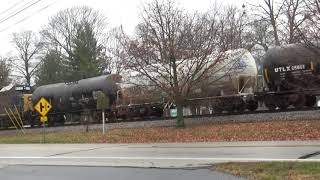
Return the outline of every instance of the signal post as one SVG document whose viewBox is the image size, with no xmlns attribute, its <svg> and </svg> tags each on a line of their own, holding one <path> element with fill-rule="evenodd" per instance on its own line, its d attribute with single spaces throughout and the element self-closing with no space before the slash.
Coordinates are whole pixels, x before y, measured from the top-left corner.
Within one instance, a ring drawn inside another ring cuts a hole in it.
<svg viewBox="0 0 320 180">
<path fill-rule="evenodd" d="M 52 106 L 46 99 L 42 97 L 38 102 L 34 108 L 38 111 L 37 112 L 41 115 L 40 120 L 43 124 L 43 141 L 45 144 L 45 124 L 48 120 L 47 113 L 51 110 Z"/>
</svg>

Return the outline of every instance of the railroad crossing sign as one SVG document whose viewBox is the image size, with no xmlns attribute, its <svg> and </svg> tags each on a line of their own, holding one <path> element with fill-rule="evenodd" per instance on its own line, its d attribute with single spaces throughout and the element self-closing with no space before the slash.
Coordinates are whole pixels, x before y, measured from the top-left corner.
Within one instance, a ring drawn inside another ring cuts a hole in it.
<svg viewBox="0 0 320 180">
<path fill-rule="evenodd" d="M 42 117 L 46 116 L 47 113 L 51 110 L 52 106 L 45 98 L 41 98 L 34 108 L 37 110 Z M 46 118 L 42 118 L 41 121 L 44 122 L 48 119 Z M 42 121 L 43 120 L 45 121 Z"/>
</svg>

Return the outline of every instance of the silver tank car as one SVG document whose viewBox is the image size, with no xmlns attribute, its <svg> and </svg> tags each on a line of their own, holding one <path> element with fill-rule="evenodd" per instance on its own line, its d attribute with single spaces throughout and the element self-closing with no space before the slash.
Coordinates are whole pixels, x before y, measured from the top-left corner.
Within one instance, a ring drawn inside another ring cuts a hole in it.
<svg viewBox="0 0 320 180">
<path fill-rule="evenodd" d="M 212 74 L 207 82 L 203 82 L 203 85 L 198 92 L 196 96 L 192 101 L 190 107 L 192 114 L 199 114 L 208 113 L 211 108 L 211 113 L 220 113 L 224 111 L 232 112 L 233 111 L 242 111 L 246 109 L 253 111 L 258 108 L 258 103 L 255 99 L 254 93 L 257 89 L 257 68 L 256 63 L 253 57 L 249 51 L 245 49 L 237 49 L 235 50 L 230 50 L 226 52 L 223 60 L 212 70 Z"/>
<path fill-rule="evenodd" d="M 35 89 L 33 93 L 32 98 L 33 103 L 37 103 L 41 97 L 43 97 L 50 101 L 53 107 L 53 112 L 68 112 L 72 111 L 81 110 L 83 107 L 82 101 L 86 99 L 88 101 L 86 104 L 86 108 L 92 109 L 96 109 L 96 104 L 94 98 L 94 93 L 98 91 L 102 91 L 109 99 L 110 105 L 114 103 L 116 99 L 117 95 L 118 88 L 114 81 L 112 80 L 113 76 L 106 75 L 102 76 L 96 77 L 80 80 L 75 82 L 62 83 L 52 84 L 41 86 Z"/>
<path fill-rule="evenodd" d="M 276 106 L 284 109 L 290 105 L 294 105 L 296 107 L 300 107 L 305 105 L 310 106 L 314 106 L 316 99 L 316 95 L 320 94 L 320 78 L 319 74 L 320 70 L 320 59 L 319 55 L 320 51 L 316 49 L 309 48 L 302 44 L 288 44 L 290 45 L 279 46 L 269 49 L 266 54 L 263 62 L 264 74 L 264 78 L 268 88 L 267 91 L 274 92 L 279 95 L 270 95 L 268 99 L 275 102 L 269 102 L 266 99 L 266 105 L 272 109 Z"/>
<path fill-rule="evenodd" d="M 221 60 L 211 68 L 211 74 L 208 72 L 209 78 L 205 81 L 201 82 L 199 86 L 193 90 L 190 101 L 191 110 L 194 115 L 194 108 L 198 109 L 204 106 L 212 108 L 219 112 L 226 110 L 231 111 L 236 110 L 243 110 L 247 108 L 253 110 L 257 108 L 257 104 L 254 100 L 254 92 L 257 87 L 257 69 L 255 61 L 250 52 L 245 49 L 238 49 L 225 52 L 222 56 Z M 143 77 L 137 72 L 128 71 L 123 74 L 124 88 L 131 88 L 137 84 L 143 87 L 149 87 L 151 83 L 148 84 L 148 79 Z M 192 64 L 193 59 L 180 63 L 178 62 L 178 80 L 184 78 L 183 75 L 190 69 L 189 65 Z M 206 66 L 207 67 L 216 62 L 215 54 L 208 56 L 208 62 Z M 157 66 L 160 71 L 164 65 L 153 65 L 153 67 Z M 135 96 L 140 92 L 135 92 Z M 158 78 L 160 82 L 162 77 Z M 160 97 L 163 94 L 159 93 Z M 164 79 L 163 82 L 167 82 Z M 141 95 L 143 97 L 147 97 L 142 95 Z"/>
<path fill-rule="evenodd" d="M 204 87 L 201 87 L 201 91 L 205 93 L 200 96 L 219 96 L 240 94 L 253 94 L 257 87 L 257 67 L 254 59 L 249 51 L 245 49 L 238 49 L 234 50 L 230 50 L 225 53 L 224 60 L 217 64 L 212 70 L 212 74 L 207 82 L 203 83 Z M 208 64 L 215 63 L 210 61 Z"/>
</svg>

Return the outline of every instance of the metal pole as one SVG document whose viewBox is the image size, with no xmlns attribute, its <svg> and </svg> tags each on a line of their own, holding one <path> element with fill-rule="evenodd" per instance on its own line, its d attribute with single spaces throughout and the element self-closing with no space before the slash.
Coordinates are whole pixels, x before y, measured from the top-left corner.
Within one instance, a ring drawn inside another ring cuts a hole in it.
<svg viewBox="0 0 320 180">
<path fill-rule="evenodd" d="M 102 118 L 103 130 L 103 134 L 105 134 L 105 114 L 103 109 L 102 114 Z"/>
<path fill-rule="evenodd" d="M 43 143 L 45 143 L 45 122 L 43 122 Z"/>
</svg>

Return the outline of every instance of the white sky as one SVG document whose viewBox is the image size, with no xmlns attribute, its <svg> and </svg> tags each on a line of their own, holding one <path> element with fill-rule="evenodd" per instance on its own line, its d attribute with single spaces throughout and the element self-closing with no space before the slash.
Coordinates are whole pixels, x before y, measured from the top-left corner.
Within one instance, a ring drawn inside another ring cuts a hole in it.
<svg viewBox="0 0 320 180">
<path fill-rule="evenodd" d="M 38 0 L 1 0 L 0 13 L 0 55 L 4 56 L 13 51 L 13 47 L 9 40 L 12 38 L 12 33 L 27 30 L 39 31 L 43 25 L 47 23 L 49 18 L 60 10 L 71 7 L 76 6 L 86 5 L 102 12 L 107 17 L 109 28 L 114 27 L 122 24 L 125 31 L 130 34 L 133 33 L 135 26 L 139 21 L 139 9 L 143 3 L 152 0 L 40 0 L 38 3 L 24 11 L 10 18 L 8 17 L 18 11 L 25 4 L 31 4 Z M 204 11 L 213 5 L 215 1 L 224 4 L 235 4 L 240 6 L 243 4 L 243 0 L 177 0 L 180 6 L 191 11 L 195 10 L 200 11 Z M 17 4 L 19 4 L 14 8 L 4 13 L 4 11 Z M 42 9 L 49 5 L 46 9 Z M 9 18 L 8 21 L 4 19 Z M 22 20 L 23 22 L 17 23 Z"/>
</svg>

